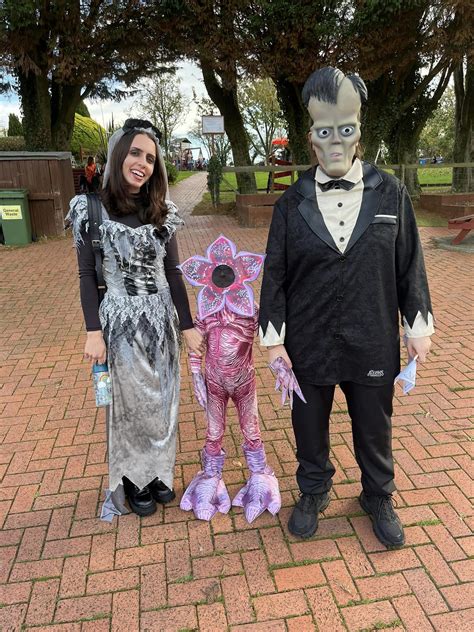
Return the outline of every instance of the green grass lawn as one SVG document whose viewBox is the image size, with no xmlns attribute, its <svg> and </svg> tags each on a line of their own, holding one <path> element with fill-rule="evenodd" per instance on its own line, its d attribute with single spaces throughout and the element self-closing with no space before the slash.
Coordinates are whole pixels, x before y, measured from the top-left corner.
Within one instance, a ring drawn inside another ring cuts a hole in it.
<svg viewBox="0 0 474 632">
<path fill-rule="evenodd" d="M 449 187 L 452 182 L 452 168 L 446 167 L 440 167 L 426 168 L 420 167 L 418 170 L 418 177 L 420 185 L 435 189 L 438 187 Z M 391 169 L 383 169 L 383 165 L 379 165 L 379 168 L 393 175 L 394 171 Z"/>
<path fill-rule="evenodd" d="M 176 184 L 187 178 L 191 177 L 192 176 L 199 172 L 193 171 L 179 171 L 178 173 L 178 177 L 175 183 L 172 184 Z"/>
<path fill-rule="evenodd" d="M 450 186 L 452 179 L 452 168 L 445 167 L 427 168 L 420 167 L 418 170 L 418 175 L 421 186 L 426 187 L 424 191 L 435 191 Z M 228 212 L 235 200 L 235 196 L 237 189 L 236 173 L 224 173 L 224 177 L 221 186 L 221 203 L 224 205 L 223 212 Z M 421 210 L 416 210 L 417 224 L 420 226 L 447 226 L 447 221 L 445 217 L 419 209 Z M 215 212 L 212 207 L 210 195 L 206 192 L 201 203 L 196 210 L 196 214 L 211 214 Z M 268 176 L 268 172 L 255 172 L 257 187 L 261 193 L 266 191 Z M 277 181 L 287 184 L 291 184 L 291 177 L 286 177 Z M 393 174 L 393 170 L 386 169 L 386 171 Z"/>
<path fill-rule="evenodd" d="M 223 173 L 223 179 L 221 185 L 221 191 L 237 191 L 237 182 L 235 173 Z M 255 172 L 257 188 L 262 191 L 266 191 L 268 180 L 268 172 Z M 291 177 L 289 176 L 284 178 L 280 178 L 276 181 L 279 183 L 286 184 L 291 184 Z M 295 179 L 297 179 L 297 174 L 295 174 Z"/>
<path fill-rule="evenodd" d="M 452 182 L 452 168 L 446 167 L 437 167 L 435 168 L 422 168 L 418 170 L 418 176 L 421 186 L 426 185 L 441 185 L 450 186 Z"/>
<path fill-rule="evenodd" d="M 446 167 L 425 168 L 421 167 L 418 170 L 418 176 L 421 187 L 426 186 L 432 188 L 450 186 L 452 181 L 452 168 Z M 236 173 L 224 173 L 224 177 L 221 186 L 221 191 L 237 191 Z M 268 179 L 268 172 L 255 172 L 257 187 L 260 190 L 266 190 Z M 286 177 L 278 180 L 278 183 L 291 184 L 291 177 Z M 385 172 L 393 174 L 394 172 L 390 169 L 386 169 Z M 378 167 L 383 169 L 383 165 Z M 297 178 L 297 174 L 295 174 L 295 179 Z"/>
</svg>

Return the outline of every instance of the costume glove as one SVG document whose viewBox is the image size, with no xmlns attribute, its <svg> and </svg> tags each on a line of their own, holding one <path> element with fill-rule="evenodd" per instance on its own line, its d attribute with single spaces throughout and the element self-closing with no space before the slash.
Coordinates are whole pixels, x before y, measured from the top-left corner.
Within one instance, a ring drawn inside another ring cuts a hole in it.
<svg viewBox="0 0 474 632">
<path fill-rule="evenodd" d="M 269 366 L 276 378 L 275 390 L 277 391 L 281 389 L 282 397 L 282 405 L 284 405 L 288 395 L 290 408 L 293 408 L 293 392 L 295 392 L 305 404 L 306 402 L 295 375 L 293 371 L 282 357 L 277 357 Z"/>
</svg>

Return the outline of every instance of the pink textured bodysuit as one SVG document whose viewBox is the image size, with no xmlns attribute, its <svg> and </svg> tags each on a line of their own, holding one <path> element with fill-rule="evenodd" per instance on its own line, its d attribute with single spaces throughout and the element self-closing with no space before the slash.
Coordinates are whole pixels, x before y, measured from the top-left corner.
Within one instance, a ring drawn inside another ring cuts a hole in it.
<svg viewBox="0 0 474 632">
<path fill-rule="evenodd" d="M 237 409 L 240 426 L 244 439 L 244 445 L 254 451 L 262 446 L 258 416 L 255 371 L 253 363 L 253 340 L 258 327 L 258 309 L 256 305 L 254 316 L 248 317 L 238 315 L 226 308 L 203 319 L 195 318 L 195 326 L 206 339 L 207 349 L 205 360 L 205 380 L 207 388 L 207 422 L 206 449 L 209 455 L 220 455 L 226 420 L 226 410 L 229 397 L 233 401 Z M 200 371 L 202 358 L 190 353 L 192 372 Z"/>
<path fill-rule="evenodd" d="M 190 352 L 190 361 L 196 399 L 206 409 L 207 423 L 206 443 L 202 451 L 202 469 L 193 479 L 184 494 L 180 504 L 183 510 L 192 510 L 199 519 L 210 520 L 217 511 L 227 513 L 232 505 L 222 478 L 225 456 L 222 445 L 226 422 L 226 409 L 230 398 L 235 404 L 244 441 L 243 449 L 251 475 L 245 486 L 238 492 L 232 504 L 243 507 L 247 520 L 251 522 L 267 509 L 274 514 L 282 507 L 277 478 L 267 463 L 259 427 L 255 371 L 253 363 L 253 341 L 257 330 L 258 308 L 253 299 L 252 289 L 245 283 L 258 277 L 264 256 L 251 253 L 236 253 L 235 245 L 222 235 L 208 248 L 207 259 L 193 256 L 181 265 L 184 276 L 193 284 L 204 286 L 198 298 L 199 316 L 195 320 L 195 326 L 204 336 L 206 343 L 203 374 L 201 357 Z"/>
</svg>

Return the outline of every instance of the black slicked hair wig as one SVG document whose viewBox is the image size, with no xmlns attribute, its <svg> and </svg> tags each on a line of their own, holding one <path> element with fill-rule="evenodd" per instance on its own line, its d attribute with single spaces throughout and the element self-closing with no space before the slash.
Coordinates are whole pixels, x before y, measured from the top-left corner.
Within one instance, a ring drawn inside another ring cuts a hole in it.
<svg viewBox="0 0 474 632">
<path fill-rule="evenodd" d="M 364 82 L 359 76 L 354 74 L 344 75 L 339 69 L 331 67 L 324 67 L 313 72 L 306 81 L 302 91 L 302 97 L 305 107 L 308 107 L 309 102 L 312 97 L 325 102 L 333 104 L 337 104 L 337 96 L 341 83 L 345 77 L 350 80 L 356 92 L 359 94 L 362 104 L 366 103 L 368 95 L 367 88 Z"/>
</svg>

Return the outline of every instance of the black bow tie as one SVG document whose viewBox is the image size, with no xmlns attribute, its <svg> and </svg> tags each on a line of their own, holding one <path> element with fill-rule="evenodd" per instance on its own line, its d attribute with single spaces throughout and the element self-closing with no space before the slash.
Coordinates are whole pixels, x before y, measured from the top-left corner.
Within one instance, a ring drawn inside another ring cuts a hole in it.
<svg viewBox="0 0 474 632">
<path fill-rule="evenodd" d="M 324 192 L 328 191 L 332 189 L 343 189 L 348 191 L 352 189 L 355 185 L 355 183 L 342 179 L 336 180 L 330 180 L 324 183 L 318 182 L 318 184 L 322 191 Z"/>
</svg>

